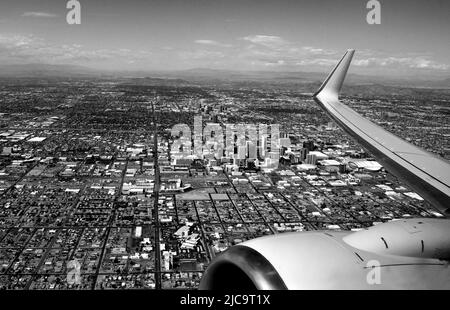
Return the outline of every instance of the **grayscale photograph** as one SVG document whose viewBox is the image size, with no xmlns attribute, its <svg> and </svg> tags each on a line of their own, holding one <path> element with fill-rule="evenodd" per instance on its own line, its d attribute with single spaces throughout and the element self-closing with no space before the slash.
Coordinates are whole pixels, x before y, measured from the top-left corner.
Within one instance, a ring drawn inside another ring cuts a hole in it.
<svg viewBox="0 0 450 310">
<path fill-rule="evenodd" d="M 281 306 L 284 297 L 297 291 L 448 290 L 450 286 L 450 4 L 448 0 L 319 0 L 0 0 L 0 291 L 26 295 L 38 291 L 59 294 L 137 294 L 166 300 L 176 306 L 188 305 L 211 309 Z"/>
</svg>

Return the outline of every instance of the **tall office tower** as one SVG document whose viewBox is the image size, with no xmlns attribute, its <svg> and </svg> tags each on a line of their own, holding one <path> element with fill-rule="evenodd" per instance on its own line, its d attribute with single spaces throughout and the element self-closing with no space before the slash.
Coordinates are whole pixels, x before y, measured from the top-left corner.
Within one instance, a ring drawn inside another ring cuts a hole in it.
<svg viewBox="0 0 450 310">
<path fill-rule="evenodd" d="M 302 148 L 300 152 L 300 155 L 301 161 L 305 161 L 306 157 L 309 152 L 310 151 L 306 148 Z"/>
<path fill-rule="evenodd" d="M 303 142 L 303 147 L 308 149 L 308 151 L 313 151 L 314 149 L 314 142 L 311 140 Z"/>
<path fill-rule="evenodd" d="M 256 159 L 257 157 L 257 148 L 255 142 L 251 141 L 247 141 L 247 158 L 252 159 Z"/>
<path fill-rule="evenodd" d="M 298 164 L 300 162 L 300 158 L 297 153 L 291 153 L 290 155 L 289 153 L 289 158 L 291 163 L 294 164 Z"/>
<path fill-rule="evenodd" d="M 238 146 L 237 158 L 240 159 L 245 159 L 247 154 L 247 149 L 246 145 L 242 145 Z"/>
<path fill-rule="evenodd" d="M 197 157 L 198 158 L 202 158 L 203 156 L 203 133 L 202 116 L 194 116 L 194 130 L 193 134 L 194 146 L 194 153 Z"/>
<path fill-rule="evenodd" d="M 260 137 L 259 156 L 261 158 L 265 158 L 267 154 L 267 150 L 268 144 L 267 146 L 268 139 L 267 135 L 265 135 Z"/>
<path fill-rule="evenodd" d="M 317 161 L 317 156 L 314 154 L 308 154 L 306 157 L 306 164 L 316 165 Z"/>
</svg>

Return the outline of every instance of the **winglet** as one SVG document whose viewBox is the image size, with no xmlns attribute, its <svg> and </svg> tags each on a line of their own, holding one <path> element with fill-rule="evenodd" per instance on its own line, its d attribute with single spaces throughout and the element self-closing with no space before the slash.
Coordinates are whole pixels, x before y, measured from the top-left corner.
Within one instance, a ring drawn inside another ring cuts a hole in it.
<svg viewBox="0 0 450 310">
<path fill-rule="evenodd" d="M 316 93 L 313 96 L 316 97 L 321 94 L 337 99 L 350 64 L 355 51 L 354 49 L 349 49 L 342 58 L 332 71 Z"/>
</svg>

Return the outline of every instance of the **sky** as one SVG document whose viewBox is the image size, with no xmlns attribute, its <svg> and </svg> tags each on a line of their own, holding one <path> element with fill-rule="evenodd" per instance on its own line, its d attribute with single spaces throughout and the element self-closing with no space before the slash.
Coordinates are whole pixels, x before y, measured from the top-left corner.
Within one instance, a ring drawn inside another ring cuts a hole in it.
<svg viewBox="0 0 450 310">
<path fill-rule="evenodd" d="M 69 25 L 66 21 L 66 0 L 0 0 L 0 64 L 44 63 L 80 65 L 105 70 L 179 70 L 202 68 L 248 71 L 328 71 L 348 48 L 357 49 L 352 66 L 353 72 L 372 74 L 402 74 L 413 76 L 422 73 L 450 77 L 450 0 L 381 0 L 381 25 L 369 25 L 366 21 L 368 0 L 317 0 L 313 1 L 289 0 L 81 0 L 81 25 Z"/>
</svg>

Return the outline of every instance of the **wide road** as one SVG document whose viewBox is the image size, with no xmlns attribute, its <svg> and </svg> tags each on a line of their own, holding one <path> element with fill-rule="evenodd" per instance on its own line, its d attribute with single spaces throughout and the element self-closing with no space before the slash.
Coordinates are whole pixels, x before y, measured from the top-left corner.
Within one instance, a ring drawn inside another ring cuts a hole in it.
<svg viewBox="0 0 450 310">
<path fill-rule="evenodd" d="M 161 266 L 160 261 L 161 257 L 160 248 L 160 229 L 159 216 L 158 205 L 160 186 L 160 172 L 158 162 L 158 135 L 157 122 L 154 105 L 156 103 L 152 102 L 152 117 L 154 129 L 153 132 L 154 137 L 153 142 L 154 169 L 155 180 L 154 191 L 154 214 L 155 236 L 155 289 L 161 289 Z"/>
</svg>

